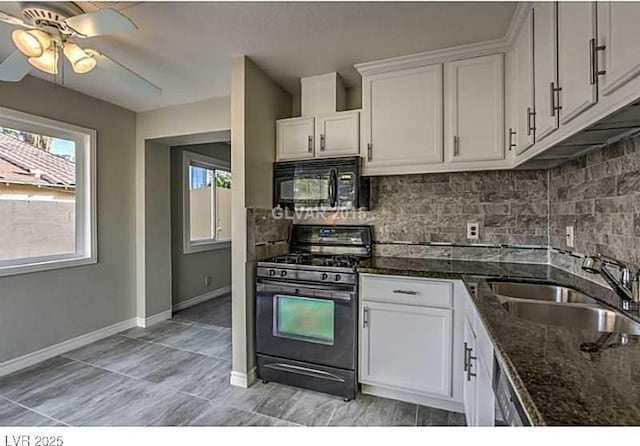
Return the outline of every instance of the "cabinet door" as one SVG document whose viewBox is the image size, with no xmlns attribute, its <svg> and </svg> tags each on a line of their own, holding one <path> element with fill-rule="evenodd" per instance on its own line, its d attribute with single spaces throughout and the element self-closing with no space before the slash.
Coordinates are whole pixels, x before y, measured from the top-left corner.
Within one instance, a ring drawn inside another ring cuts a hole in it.
<svg viewBox="0 0 640 446">
<path fill-rule="evenodd" d="M 317 117 L 316 120 L 316 147 L 320 148 L 316 152 L 316 156 L 320 157 L 327 156 L 354 155 L 358 155 L 360 151 L 360 136 L 359 132 L 360 118 L 360 113 L 357 111 L 348 111 Z"/>
<path fill-rule="evenodd" d="M 314 154 L 314 118 L 292 118 L 277 121 L 277 156 L 278 160 L 294 159 L 313 158 Z"/>
<path fill-rule="evenodd" d="M 445 100 L 447 111 L 445 121 L 445 144 L 448 162 L 496 160 L 504 159 L 504 63 L 502 54 L 473 58 L 445 64 Z"/>
<path fill-rule="evenodd" d="M 597 102 L 597 76 L 594 72 L 594 53 L 596 22 L 595 3 L 587 2 L 558 2 L 558 68 L 560 92 L 560 124 L 567 124 Z"/>
<path fill-rule="evenodd" d="M 521 154 L 534 144 L 535 124 L 534 86 L 533 47 L 533 11 L 530 11 L 517 38 L 514 49 L 516 86 L 515 87 L 515 113 L 517 122 L 515 131 L 516 153 Z"/>
<path fill-rule="evenodd" d="M 466 316 L 464 319 L 464 332 L 463 337 L 464 343 L 463 350 L 459 353 L 464 355 L 463 400 L 467 426 L 476 426 L 476 380 L 468 373 L 467 369 L 469 366 L 470 360 L 468 359 L 471 351 L 475 350 L 475 336 L 470 323 Z"/>
<path fill-rule="evenodd" d="M 396 388 L 402 390 L 451 397 L 452 337 L 452 309 L 443 309 L 362 301 L 361 327 L 360 379 L 362 383 Z"/>
<path fill-rule="evenodd" d="M 489 368 L 484 359 L 491 360 L 494 358 L 485 358 L 480 355 L 480 352 L 474 350 L 473 355 L 478 357 L 474 364 L 474 372 L 476 376 L 471 378 L 475 380 L 476 395 L 475 396 L 475 426 L 494 426 L 495 422 L 495 399 L 492 384 L 492 377 L 489 371 Z"/>
<path fill-rule="evenodd" d="M 398 166 L 431 163 L 439 163 L 443 161 L 443 107 L 442 64 L 370 76 L 363 79 L 363 148 L 366 166 L 377 167 Z"/>
<path fill-rule="evenodd" d="M 558 92 L 557 65 L 557 6 L 555 2 L 537 2 L 534 6 L 534 52 L 535 112 L 535 141 L 539 142 L 558 128 L 557 97 Z"/>
<path fill-rule="evenodd" d="M 602 95 L 608 95 L 629 81 L 640 75 L 640 44 L 638 43 L 640 18 L 640 2 L 597 2 L 597 13 L 598 45 L 606 47 L 599 54 L 599 69 L 607 72 L 599 77 L 599 90 Z"/>
</svg>

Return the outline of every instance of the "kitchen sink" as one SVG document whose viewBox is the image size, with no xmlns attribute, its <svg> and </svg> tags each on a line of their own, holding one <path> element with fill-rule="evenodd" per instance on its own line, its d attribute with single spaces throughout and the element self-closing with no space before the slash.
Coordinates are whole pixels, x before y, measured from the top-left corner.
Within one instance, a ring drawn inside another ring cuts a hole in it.
<svg viewBox="0 0 640 446">
<path fill-rule="evenodd" d="M 570 304 L 576 303 L 585 304 L 593 304 L 598 305 L 597 301 L 573 289 L 556 285 L 520 282 L 494 281 L 487 281 L 495 293 L 501 296 L 522 299 Z"/>
<path fill-rule="evenodd" d="M 580 304 L 576 305 L 519 299 L 501 299 L 503 307 L 513 316 L 539 323 L 576 328 L 600 332 L 619 333 L 640 336 L 640 324 L 620 313 L 597 305 L 588 305 Z"/>
</svg>

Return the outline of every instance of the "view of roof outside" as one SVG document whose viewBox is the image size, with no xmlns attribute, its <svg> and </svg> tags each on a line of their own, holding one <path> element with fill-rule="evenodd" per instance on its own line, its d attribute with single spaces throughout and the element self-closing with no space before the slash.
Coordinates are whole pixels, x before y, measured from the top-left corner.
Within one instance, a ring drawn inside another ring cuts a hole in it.
<svg viewBox="0 0 640 446">
<path fill-rule="evenodd" d="M 0 261 L 71 253 L 75 252 L 75 221 L 76 205 L 75 201 L 76 173 L 75 165 L 76 153 L 75 142 L 9 128 L 0 127 L 0 213 L 9 217 L 0 220 L 0 231 L 3 235 L 0 245 Z"/>
</svg>

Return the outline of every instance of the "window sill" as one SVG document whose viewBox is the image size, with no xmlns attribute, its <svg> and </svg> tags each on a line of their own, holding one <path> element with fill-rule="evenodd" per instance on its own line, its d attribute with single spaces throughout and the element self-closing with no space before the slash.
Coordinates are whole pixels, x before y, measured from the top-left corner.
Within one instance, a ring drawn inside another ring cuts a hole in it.
<svg viewBox="0 0 640 446">
<path fill-rule="evenodd" d="M 189 254 L 222 249 L 229 248 L 231 247 L 231 240 L 221 240 L 223 241 L 207 242 L 200 243 L 194 244 L 189 244 L 184 247 L 184 254 Z"/>
<path fill-rule="evenodd" d="M 72 258 L 67 258 L 51 260 L 45 260 L 39 261 L 36 259 L 30 263 L 18 264 L 14 265 L 0 266 L 0 277 L 12 276 L 58 269 L 69 268 L 97 263 L 97 259 L 93 257 L 70 257 Z"/>
</svg>

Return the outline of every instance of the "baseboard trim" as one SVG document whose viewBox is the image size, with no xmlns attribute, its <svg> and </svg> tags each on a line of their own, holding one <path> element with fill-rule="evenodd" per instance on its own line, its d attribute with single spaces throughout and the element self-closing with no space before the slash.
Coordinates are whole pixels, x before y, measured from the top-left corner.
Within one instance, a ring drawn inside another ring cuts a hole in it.
<svg viewBox="0 0 640 446">
<path fill-rule="evenodd" d="M 190 307 L 214 298 L 222 296 L 231 292 L 231 286 L 226 286 L 194 297 L 178 303 L 172 305 L 172 311 L 178 311 L 183 310 Z"/>
<path fill-rule="evenodd" d="M 251 386 L 257 379 L 256 367 L 253 367 L 248 373 L 244 373 L 235 371 L 232 371 L 230 377 L 230 385 L 238 387 L 247 388 Z"/>
<path fill-rule="evenodd" d="M 140 317 L 136 317 L 136 325 L 139 327 L 146 328 L 158 323 L 172 318 L 172 313 L 171 309 L 166 311 L 162 312 L 146 318 Z"/>
<path fill-rule="evenodd" d="M 6 375 L 54 357 L 68 352 L 100 340 L 136 326 L 136 318 L 132 318 L 79 336 L 22 356 L 0 363 L 0 376 Z"/>
<path fill-rule="evenodd" d="M 464 413 L 464 406 L 461 402 L 436 398 L 382 387 L 363 384 L 361 386 L 361 393 L 407 402 L 449 411 L 453 412 Z"/>
</svg>

